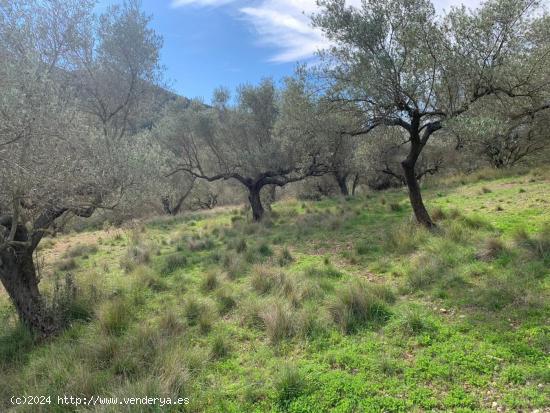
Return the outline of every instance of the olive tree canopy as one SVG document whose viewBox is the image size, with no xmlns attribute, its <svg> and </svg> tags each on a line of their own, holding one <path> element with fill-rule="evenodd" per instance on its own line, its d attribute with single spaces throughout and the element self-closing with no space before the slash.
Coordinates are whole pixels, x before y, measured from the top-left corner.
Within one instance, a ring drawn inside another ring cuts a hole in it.
<svg viewBox="0 0 550 413">
<path fill-rule="evenodd" d="M 178 110 L 168 114 L 157 128 L 158 135 L 178 158 L 178 162 L 171 173 L 187 173 L 197 178 L 212 181 L 233 179 L 248 189 L 248 197 L 255 222 L 262 219 L 264 211 L 260 196 L 261 189 L 267 185 L 283 186 L 307 177 L 326 173 L 327 167 L 323 159 L 323 147 L 310 131 L 294 127 L 291 114 L 303 95 L 302 84 L 289 80 L 285 89 L 280 93 L 271 80 L 265 80 L 257 86 L 246 85 L 239 87 L 234 105 L 230 103 L 229 93 L 223 89 L 216 90 L 211 108 L 197 102 L 185 111 Z"/>
<path fill-rule="evenodd" d="M 405 159 L 401 162 L 412 206 L 417 220 L 430 228 L 433 223 L 424 205 L 415 171 L 416 162 L 432 136 L 445 126 L 446 122 L 467 112 L 475 102 L 488 96 L 527 97 L 535 107 L 541 103 L 541 91 L 549 87 L 542 74 L 548 71 L 549 53 L 540 50 L 540 44 L 548 43 L 547 30 L 535 30 L 545 18 L 539 11 L 538 2 L 531 0 L 488 0 L 478 9 L 455 8 L 443 18 L 438 17 L 430 0 L 365 0 L 359 8 L 347 7 L 344 0 L 321 0 L 321 13 L 313 17 L 314 24 L 323 30 L 334 46 L 320 55 L 325 62 L 323 74 L 329 80 L 333 100 L 360 108 L 364 112 L 363 134 L 382 125 L 402 128 L 408 135 L 409 151 Z"/>
</svg>

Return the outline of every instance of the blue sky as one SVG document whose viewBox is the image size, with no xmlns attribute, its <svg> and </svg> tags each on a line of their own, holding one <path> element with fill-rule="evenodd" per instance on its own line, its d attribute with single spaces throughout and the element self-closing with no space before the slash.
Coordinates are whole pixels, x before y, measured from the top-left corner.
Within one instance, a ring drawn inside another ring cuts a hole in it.
<svg viewBox="0 0 550 413">
<path fill-rule="evenodd" d="M 216 87 L 223 85 L 232 89 L 243 83 L 255 83 L 264 77 L 272 77 L 277 80 L 292 73 L 297 63 L 312 60 L 315 51 L 325 43 L 319 32 L 310 27 L 308 16 L 316 10 L 315 0 L 141 0 L 145 13 L 153 15 L 152 27 L 165 39 L 161 57 L 168 83 L 175 92 L 188 97 L 202 97 L 208 101 Z M 450 5 L 464 4 L 469 7 L 476 7 L 480 0 L 435 0 L 437 10 L 448 9 Z M 107 4 L 116 3 L 116 0 L 100 0 L 98 9 L 102 10 Z M 351 3 L 359 3 L 361 0 L 347 0 Z"/>
</svg>

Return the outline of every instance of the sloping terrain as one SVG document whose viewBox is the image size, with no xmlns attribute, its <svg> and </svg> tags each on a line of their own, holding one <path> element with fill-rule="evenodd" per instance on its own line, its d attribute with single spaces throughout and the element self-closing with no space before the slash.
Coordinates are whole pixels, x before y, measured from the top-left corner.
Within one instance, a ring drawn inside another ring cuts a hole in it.
<svg viewBox="0 0 550 413">
<path fill-rule="evenodd" d="M 329 199 L 319 202 L 283 201 L 274 205 L 269 218 L 262 224 L 248 223 L 244 209 L 221 209 L 213 213 L 158 219 L 126 229 L 69 235 L 45 242 L 39 254 L 43 270 L 42 285 L 71 324 L 64 334 L 38 346 L 17 323 L 5 294 L 0 295 L 0 390 L 0 412 L 13 409 L 8 400 L 14 395 L 51 395 L 139 397 L 189 397 L 187 406 L 37 406 L 20 406 L 13 411 L 142 411 L 241 412 L 289 411 L 293 412 L 550 411 L 550 336 L 548 303 L 550 282 L 550 172 L 536 170 L 506 177 L 495 173 L 455 178 L 426 187 L 426 200 L 439 227 L 431 233 L 411 224 L 407 195 L 401 189 L 346 199 Z"/>
</svg>

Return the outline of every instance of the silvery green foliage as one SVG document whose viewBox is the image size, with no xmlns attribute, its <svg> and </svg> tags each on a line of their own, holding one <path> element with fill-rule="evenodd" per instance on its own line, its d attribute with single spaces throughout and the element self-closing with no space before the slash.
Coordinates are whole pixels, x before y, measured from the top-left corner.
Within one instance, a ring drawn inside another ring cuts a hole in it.
<svg viewBox="0 0 550 413">
<path fill-rule="evenodd" d="M 283 184 L 310 172 L 320 158 L 322 150 L 318 137 L 299 128 L 290 128 L 288 113 L 294 108 L 289 107 L 292 93 L 288 88 L 279 92 L 271 80 L 264 80 L 259 86 L 244 85 L 239 88 L 232 104 L 228 90 L 217 89 L 211 107 L 195 100 L 187 109 L 176 104 L 171 107 L 156 129 L 157 136 L 178 160 L 173 170 L 180 170 L 208 180 L 225 179 L 235 179 L 241 182 L 254 182 L 264 177 L 268 184 Z"/>
<path fill-rule="evenodd" d="M 149 19 L 143 15 L 135 0 L 110 9 L 98 18 L 93 13 L 94 1 L 71 0 L 65 1 L 1 0 L 0 8 L 0 215 L 14 217 L 33 231 L 42 231 L 47 228 L 32 228 L 36 218 L 46 211 L 61 208 L 71 211 L 116 205 L 123 194 L 137 182 L 133 174 L 139 156 L 131 136 L 137 129 L 135 122 L 159 73 L 158 60 L 159 39 L 148 27 Z"/>
</svg>

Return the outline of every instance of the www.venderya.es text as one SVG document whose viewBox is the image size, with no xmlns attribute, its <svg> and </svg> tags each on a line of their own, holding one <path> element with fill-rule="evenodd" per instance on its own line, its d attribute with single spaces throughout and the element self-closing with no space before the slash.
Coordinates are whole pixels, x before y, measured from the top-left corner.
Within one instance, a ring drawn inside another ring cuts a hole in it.
<svg viewBox="0 0 550 413">
<path fill-rule="evenodd" d="M 12 396 L 10 402 L 14 405 L 50 405 L 54 404 L 61 405 L 84 406 L 107 405 L 157 405 L 161 407 L 172 405 L 188 405 L 190 401 L 189 398 L 183 397 L 172 398 L 170 397 L 113 397 L 91 396 L 86 397 L 82 396 L 72 396 L 64 395 L 62 396 Z"/>
</svg>

